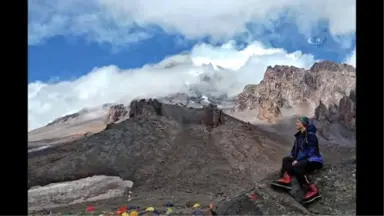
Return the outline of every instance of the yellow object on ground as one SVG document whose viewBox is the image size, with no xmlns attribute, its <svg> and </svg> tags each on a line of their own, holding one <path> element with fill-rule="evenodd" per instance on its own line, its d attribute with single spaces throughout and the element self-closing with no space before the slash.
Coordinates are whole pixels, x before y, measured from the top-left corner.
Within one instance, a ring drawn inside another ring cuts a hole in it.
<svg viewBox="0 0 384 216">
<path fill-rule="evenodd" d="M 129 216 L 129 214 L 125 212 L 120 215 L 124 216 Z"/>
<path fill-rule="evenodd" d="M 197 203 L 193 205 L 193 208 L 199 208 L 201 206 Z"/>
<path fill-rule="evenodd" d="M 138 216 L 138 215 L 137 211 L 132 211 L 130 214 L 130 216 Z"/>
<path fill-rule="evenodd" d="M 153 212 L 155 209 L 152 207 L 148 207 L 145 211 L 149 212 Z"/>
<path fill-rule="evenodd" d="M 173 212 L 172 208 L 167 208 L 166 214 L 168 215 L 169 214 L 173 213 Z"/>
</svg>

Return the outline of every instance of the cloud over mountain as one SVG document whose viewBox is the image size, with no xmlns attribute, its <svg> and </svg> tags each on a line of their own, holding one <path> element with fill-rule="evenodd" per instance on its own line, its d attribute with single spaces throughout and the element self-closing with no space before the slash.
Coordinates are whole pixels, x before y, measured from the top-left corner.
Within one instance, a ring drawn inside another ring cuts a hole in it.
<svg viewBox="0 0 384 216">
<path fill-rule="evenodd" d="M 241 92 L 246 84 L 257 83 L 262 80 L 265 70 L 270 65 L 291 65 L 306 68 L 310 67 L 315 61 L 314 57 L 300 52 L 288 53 L 284 49 L 268 48 L 264 47 L 261 43 L 255 42 L 242 49 L 237 49 L 235 42 L 230 42 L 218 47 L 207 44 L 199 44 L 194 47 L 190 54 L 185 54 L 168 57 L 158 64 L 152 65 L 146 65 L 141 68 L 125 70 L 112 65 L 92 69 L 89 73 L 74 80 L 54 82 L 33 82 L 28 85 L 29 119 L 29 129 L 33 129 L 44 125 L 58 117 L 78 111 L 86 107 L 92 107 L 111 102 L 118 102 L 127 103 L 138 97 L 159 97 L 179 92 L 187 92 L 189 85 L 198 84 L 201 80 L 201 76 L 213 77 L 218 74 L 221 78 L 216 80 L 215 90 L 224 95 L 233 96 Z"/>
</svg>

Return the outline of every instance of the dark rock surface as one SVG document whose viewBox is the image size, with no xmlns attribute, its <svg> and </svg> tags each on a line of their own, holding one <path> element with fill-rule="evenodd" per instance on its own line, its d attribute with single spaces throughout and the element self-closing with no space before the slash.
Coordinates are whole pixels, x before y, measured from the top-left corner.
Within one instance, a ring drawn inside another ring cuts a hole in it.
<svg viewBox="0 0 384 216">
<path fill-rule="evenodd" d="M 269 184 L 277 176 L 273 175 L 257 183 L 253 190 L 233 198 L 226 201 L 222 201 L 218 206 L 218 212 L 222 215 L 352 215 L 356 214 L 355 201 L 356 203 L 355 191 L 356 179 L 355 181 L 356 166 L 352 160 L 347 160 L 340 163 L 326 165 L 323 169 L 313 174 L 312 178 L 319 187 L 322 195 L 322 199 L 304 207 L 298 202 L 303 196 L 304 191 L 299 189 L 298 183 L 294 184 L 292 196 L 284 192 L 272 189 Z M 251 192 L 257 195 L 257 199 L 251 202 L 248 196 Z"/>
</svg>

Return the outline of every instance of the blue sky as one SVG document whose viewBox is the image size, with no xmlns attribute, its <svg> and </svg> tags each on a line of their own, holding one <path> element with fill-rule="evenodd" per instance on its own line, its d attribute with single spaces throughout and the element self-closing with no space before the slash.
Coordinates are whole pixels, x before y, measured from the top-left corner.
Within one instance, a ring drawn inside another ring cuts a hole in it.
<svg viewBox="0 0 384 216">
<path fill-rule="evenodd" d="M 262 78 L 267 65 L 288 64 L 300 67 L 309 67 L 316 61 L 323 59 L 354 64 L 355 54 L 355 0 L 276 0 L 267 2 L 259 0 L 213 0 L 208 2 L 201 0 L 188 1 L 166 0 L 161 1 L 149 0 L 100 0 L 94 1 L 72 0 L 29 0 L 28 40 L 29 120 L 30 128 L 39 127 L 60 116 L 75 112 L 85 107 L 97 106 L 103 103 L 125 99 L 126 102 L 135 97 L 160 96 L 182 90 L 185 84 L 177 81 L 192 82 L 191 73 L 210 73 L 201 65 L 211 63 L 233 71 L 234 78 L 230 82 L 222 83 L 221 88 L 228 94 L 237 94 L 246 84 L 259 82 Z M 175 61 L 184 65 L 173 69 L 158 69 L 162 60 Z M 307 39 L 314 36 L 327 37 L 326 43 L 321 46 L 314 46 L 307 43 Z M 181 53 L 189 53 L 186 60 Z M 229 88 L 236 85 L 236 89 Z"/>
</svg>

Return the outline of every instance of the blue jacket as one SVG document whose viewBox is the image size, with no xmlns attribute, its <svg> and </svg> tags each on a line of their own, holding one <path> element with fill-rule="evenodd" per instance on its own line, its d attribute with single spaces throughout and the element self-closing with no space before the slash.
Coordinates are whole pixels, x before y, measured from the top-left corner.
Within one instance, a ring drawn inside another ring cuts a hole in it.
<svg viewBox="0 0 384 216">
<path fill-rule="evenodd" d="M 310 124 L 304 133 L 298 132 L 293 136 L 295 136 L 295 140 L 294 144 L 290 153 L 290 156 L 294 157 L 297 161 L 306 160 L 323 163 L 323 158 L 319 150 L 318 139 L 316 135 L 316 127 L 312 124 Z"/>
<path fill-rule="evenodd" d="M 204 215 L 204 213 L 201 209 L 198 209 L 192 212 L 194 213 L 191 213 L 195 216 L 199 216 L 202 215 L 200 216 Z"/>
</svg>

